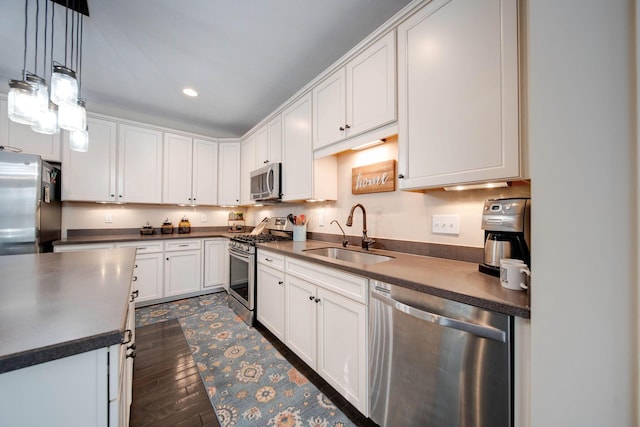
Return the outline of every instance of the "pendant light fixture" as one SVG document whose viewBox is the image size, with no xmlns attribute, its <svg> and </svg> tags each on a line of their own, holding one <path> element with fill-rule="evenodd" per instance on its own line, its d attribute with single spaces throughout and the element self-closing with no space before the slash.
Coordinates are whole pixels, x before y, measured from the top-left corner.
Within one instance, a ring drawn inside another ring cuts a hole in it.
<svg viewBox="0 0 640 427">
<path fill-rule="evenodd" d="M 58 107 L 50 100 L 48 90 L 46 93 L 46 103 L 40 100 L 39 111 L 35 119 L 31 125 L 32 130 L 39 133 L 46 134 L 55 134 L 59 132 L 58 119 Z M 46 79 L 48 65 L 47 60 L 48 21 L 49 17 L 49 1 L 45 0 L 44 36 L 43 73 Z M 53 57 L 53 40 L 54 28 L 55 8 L 52 6 L 51 23 L 51 54 Z M 38 39 L 36 31 L 36 62 L 37 60 L 37 41 Z M 36 98 L 38 98 L 38 92 L 36 89 Z M 39 4 L 40 0 L 36 0 Z"/>
<path fill-rule="evenodd" d="M 22 71 L 22 80 L 10 80 L 9 84 L 10 88 L 8 95 L 8 115 L 9 119 L 17 123 L 26 124 L 31 124 L 33 120 L 33 113 L 36 103 L 35 90 L 26 80 L 26 67 L 27 45 L 28 23 L 28 0 L 25 0 L 25 13 L 24 36 L 23 66 Z"/>
<path fill-rule="evenodd" d="M 62 104 L 76 104 L 78 95 L 78 83 L 75 71 L 67 67 L 68 35 L 69 1 L 67 0 L 65 12 L 65 37 L 64 60 L 64 65 L 54 61 L 51 82 L 52 89 L 51 92 L 51 100 L 59 106 Z M 73 29 L 71 34 L 72 50 L 73 48 Z"/>
<path fill-rule="evenodd" d="M 69 139 L 71 149 L 75 151 L 88 151 L 88 131 L 86 117 L 86 105 L 84 100 L 79 98 L 81 87 L 81 80 L 83 20 L 84 15 L 89 15 L 86 0 L 36 0 L 34 42 L 35 52 L 34 73 L 27 71 L 27 62 L 29 19 L 29 0 L 25 0 L 24 50 L 23 55 L 22 80 L 9 80 L 8 115 L 13 122 L 30 125 L 33 131 L 45 134 L 55 134 L 62 128 L 70 132 Z M 65 8 L 64 55 L 64 65 L 53 60 L 54 44 L 55 2 Z M 44 20 L 43 77 L 38 75 L 39 33 L 39 23 Z M 51 62 L 47 63 L 47 43 L 49 36 L 48 22 L 50 15 L 51 20 L 50 41 Z M 45 1 L 45 10 L 44 19 L 40 19 L 40 1 Z M 46 85 L 47 69 L 51 70 L 51 86 Z M 71 29 L 69 32 L 69 13 L 71 13 Z M 53 2 L 49 16 L 49 1 Z"/>
</svg>

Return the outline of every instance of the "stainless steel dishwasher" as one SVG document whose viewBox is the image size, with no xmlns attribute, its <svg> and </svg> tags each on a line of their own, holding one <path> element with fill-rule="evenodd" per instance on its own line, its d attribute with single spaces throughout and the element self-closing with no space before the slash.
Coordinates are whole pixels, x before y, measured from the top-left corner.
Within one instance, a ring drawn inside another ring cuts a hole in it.
<svg viewBox="0 0 640 427">
<path fill-rule="evenodd" d="M 370 281 L 369 346 L 369 380 L 370 418 L 381 426 L 431 426 L 438 427 L 455 426 L 478 427 L 482 426 L 507 427 L 513 425 L 512 360 L 512 317 L 404 288 L 376 281 Z"/>
</svg>

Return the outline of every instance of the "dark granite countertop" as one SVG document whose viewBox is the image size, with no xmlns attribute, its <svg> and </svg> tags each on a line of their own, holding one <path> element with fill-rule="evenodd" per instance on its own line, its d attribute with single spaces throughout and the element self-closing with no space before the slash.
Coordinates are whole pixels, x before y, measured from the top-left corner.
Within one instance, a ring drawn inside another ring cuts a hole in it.
<svg viewBox="0 0 640 427">
<path fill-rule="evenodd" d="M 136 248 L 124 248 L 105 251 L 88 251 L 68 253 L 52 253 L 0 256 L 0 363 L 0 373 L 6 372 L 120 343 L 123 337 L 131 289 L 131 282 L 135 260 Z"/>
<path fill-rule="evenodd" d="M 338 245 L 322 241 L 308 240 L 304 242 L 282 242 L 260 243 L 258 247 L 314 262 L 377 280 L 397 285 L 468 304 L 493 311 L 524 318 L 530 318 L 530 310 L 528 293 L 524 291 L 516 291 L 503 288 L 500 284 L 499 279 L 479 272 L 477 264 L 467 262 L 374 249 L 370 252 L 394 257 L 392 260 L 375 264 L 363 265 L 306 254 L 304 250 L 323 247 L 341 247 Z M 349 249 L 360 250 L 360 248 L 350 246 Z"/>
</svg>

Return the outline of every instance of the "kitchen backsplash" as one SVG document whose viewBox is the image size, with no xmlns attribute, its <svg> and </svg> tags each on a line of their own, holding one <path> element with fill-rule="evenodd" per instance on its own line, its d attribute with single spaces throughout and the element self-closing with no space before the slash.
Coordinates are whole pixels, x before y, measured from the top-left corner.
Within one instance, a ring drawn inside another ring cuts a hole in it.
<svg viewBox="0 0 640 427">
<path fill-rule="evenodd" d="M 167 216 L 176 226 L 184 214 L 188 217 L 193 227 L 226 226 L 229 212 L 238 210 L 245 211 L 246 225 L 254 225 L 267 216 L 285 216 L 289 213 L 304 214 L 309 217 L 308 231 L 321 233 L 340 234 L 339 228 L 330 222 L 336 218 L 350 236 L 360 236 L 362 228 L 362 217 L 360 209 L 354 215 L 353 227 L 344 227 L 350 209 L 356 202 L 366 207 L 368 233 L 369 237 L 476 247 L 483 247 L 484 234 L 480 228 L 483 203 L 488 198 L 521 197 L 530 197 L 530 185 L 521 183 L 508 188 L 462 191 L 433 190 L 425 192 L 400 191 L 355 195 L 351 194 L 351 182 L 352 168 L 376 163 L 397 158 L 397 138 L 391 138 L 385 144 L 362 151 L 350 151 L 338 155 L 338 201 L 297 204 L 281 204 L 259 207 L 244 208 L 190 207 L 142 205 L 104 205 L 92 203 L 63 203 L 63 231 L 70 229 L 121 228 L 137 228 L 148 222 L 157 228 Z M 431 215 L 460 215 L 460 232 L 457 236 L 431 233 Z"/>
</svg>

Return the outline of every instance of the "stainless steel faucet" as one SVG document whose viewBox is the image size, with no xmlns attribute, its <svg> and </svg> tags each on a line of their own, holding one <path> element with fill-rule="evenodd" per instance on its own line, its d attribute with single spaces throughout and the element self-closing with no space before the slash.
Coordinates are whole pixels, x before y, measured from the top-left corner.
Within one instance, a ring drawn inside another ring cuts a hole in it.
<svg viewBox="0 0 640 427">
<path fill-rule="evenodd" d="M 340 229 L 343 235 L 342 246 L 346 248 L 349 243 L 346 237 L 346 235 L 343 229 L 337 220 L 335 220 L 335 219 L 331 221 L 330 224 L 336 223 L 337 225 Z"/>
<path fill-rule="evenodd" d="M 351 209 L 349 215 L 347 219 L 346 226 L 352 227 L 353 221 L 353 217 L 354 211 L 357 207 L 361 208 L 363 215 L 362 243 L 361 244 L 362 248 L 368 250 L 371 245 L 375 243 L 375 240 L 367 237 L 366 212 L 364 206 L 360 204 L 355 204 Z"/>
</svg>

